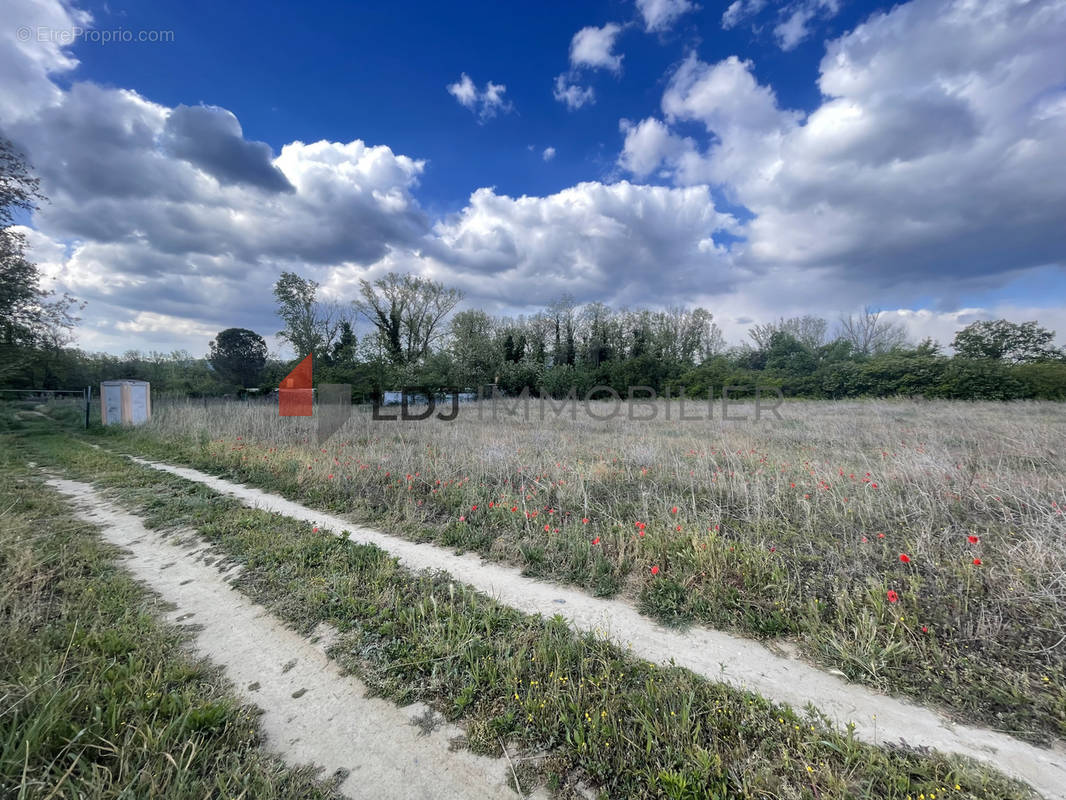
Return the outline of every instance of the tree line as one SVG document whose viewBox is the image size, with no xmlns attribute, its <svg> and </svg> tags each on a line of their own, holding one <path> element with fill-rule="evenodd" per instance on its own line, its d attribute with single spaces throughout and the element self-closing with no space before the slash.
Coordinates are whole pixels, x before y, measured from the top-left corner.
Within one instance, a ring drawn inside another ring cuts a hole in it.
<svg viewBox="0 0 1066 800">
<path fill-rule="evenodd" d="M 833 321 L 809 315 L 753 325 L 747 342 L 730 348 L 707 308 L 621 309 L 562 297 L 529 316 L 493 316 L 480 309 L 457 310 L 463 298 L 459 291 L 422 276 L 395 273 L 359 282 L 354 299 L 345 303 L 324 298 L 316 281 L 284 271 L 272 287 L 281 329 L 275 333 L 298 357 L 314 354 L 316 382 L 351 383 L 355 400 L 366 400 L 386 390 L 404 387 L 473 389 L 490 385 L 508 395 L 527 390 L 559 396 L 607 385 L 623 395 L 631 385 L 703 397 L 726 386 L 777 387 L 787 396 L 818 398 L 903 395 L 969 399 L 1066 398 L 1066 353 L 1054 347 L 1054 334 L 1034 321 L 1018 323 L 1005 320 L 974 322 L 956 333 L 949 358 L 935 341 L 910 343 L 902 326 L 873 308 Z M 219 331 L 205 355 L 130 351 L 122 356 L 83 352 L 71 346 L 79 303 L 41 290 L 37 267 L 25 257 L 25 241 L 11 226 L 17 211 L 31 212 L 41 199 L 36 179 L 10 143 L 0 138 L 0 384 L 10 387 L 65 388 L 96 384 L 102 379 L 135 378 L 151 381 L 155 391 L 197 395 L 266 391 L 276 386 L 295 362 L 271 356 L 263 335 L 240 327 Z"/>
<path fill-rule="evenodd" d="M 631 385 L 703 397 L 726 386 L 776 387 L 788 396 L 819 398 L 905 395 L 973 399 L 1066 399 L 1066 352 L 1054 346 L 1054 333 L 1035 322 L 979 321 L 958 330 L 952 342 L 954 356 L 945 355 L 936 341 L 909 343 L 903 326 L 872 307 L 831 322 L 811 314 L 759 324 L 749 329 L 749 342 L 729 348 L 708 309 L 613 309 L 601 303 L 578 304 L 564 296 L 533 315 L 495 317 L 479 309 L 455 310 L 462 298 L 458 291 L 423 277 L 397 273 L 359 283 L 359 296 L 348 305 L 320 299 L 318 283 L 286 271 L 275 284 L 274 293 L 283 327 L 277 335 L 299 354 L 314 353 L 318 380 L 352 384 L 356 399 L 367 399 L 384 390 L 403 387 L 475 389 L 490 386 L 508 395 L 528 390 L 557 397 L 607 386 L 624 395 Z M 251 331 L 242 332 L 258 353 L 255 362 L 267 370 L 266 343 Z M 221 335 L 212 345 L 211 362 L 222 370 Z M 354 332 L 360 321 L 366 333 L 358 340 Z M 248 363 L 243 349 L 235 362 Z"/>
</svg>

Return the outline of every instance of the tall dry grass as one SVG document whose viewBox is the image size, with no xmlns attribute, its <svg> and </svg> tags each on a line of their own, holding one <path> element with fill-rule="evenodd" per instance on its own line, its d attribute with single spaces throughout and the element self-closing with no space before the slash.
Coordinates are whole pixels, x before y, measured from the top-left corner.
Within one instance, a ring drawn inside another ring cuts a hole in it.
<svg viewBox="0 0 1066 800">
<path fill-rule="evenodd" d="M 606 418 L 613 405 L 564 406 L 530 403 L 528 421 L 522 408 L 465 406 L 453 421 L 375 422 L 368 409 L 355 409 L 347 425 L 320 447 L 315 441 L 315 419 L 280 418 L 271 404 L 191 402 L 160 407 L 149 427 L 131 435 L 142 447 L 207 466 L 231 470 L 244 479 L 354 514 L 398 533 L 465 549 L 521 566 L 532 574 L 582 585 L 602 595 L 622 591 L 668 622 L 697 620 L 762 636 L 794 635 L 808 654 L 869 683 L 933 699 L 1011 731 L 1062 735 L 1066 730 L 1063 670 L 1066 665 L 1066 409 L 1055 403 L 978 403 L 881 401 L 790 402 L 756 420 L 753 405 L 731 408 L 732 420 L 722 420 L 721 405 L 686 403 L 684 421 L 678 404 L 657 403 L 653 420 Z"/>
</svg>

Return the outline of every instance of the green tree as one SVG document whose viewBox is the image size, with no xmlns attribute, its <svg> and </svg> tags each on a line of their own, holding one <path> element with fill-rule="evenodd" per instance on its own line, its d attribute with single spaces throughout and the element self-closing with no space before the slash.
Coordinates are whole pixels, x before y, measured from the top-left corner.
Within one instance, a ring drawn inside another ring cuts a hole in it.
<svg viewBox="0 0 1066 800">
<path fill-rule="evenodd" d="M 256 386 L 266 364 L 267 354 L 267 345 L 260 335 L 250 330 L 241 328 L 230 328 L 220 332 L 210 343 L 208 361 L 220 376 L 225 380 L 243 387 Z"/>
<path fill-rule="evenodd" d="M 337 367 L 349 368 L 355 366 L 357 355 L 357 339 L 349 321 L 345 320 L 341 324 L 340 333 L 330 355 L 330 359 L 333 365 Z"/>
<path fill-rule="evenodd" d="M 502 358 L 496 347 L 493 335 L 494 323 L 491 317 L 482 310 L 467 310 L 455 314 L 450 323 L 451 354 L 454 359 L 455 382 L 462 388 L 472 388 L 479 385 L 493 383 Z"/>
<path fill-rule="evenodd" d="M 372 283 L 366 280 L 359 281 L 362 299 L 354 301 L 353 306 L 372 323 L 387 354 L 394 364 L 401 365 L 415 363 L 426 357 L 443 333 L 443 321 L 463 297 L 460 291 L 428 279 L 408 274 L 390 273 Z"/>
<path fill-rule="evenodd" d="M 40 276 L 37 266 L 25 257 L 25 236 L 13 226 L 16 212 L 33 212 L 44 198 L 39 189 L 39 182 L 24 157 L 9 140 L 0 137 L 0 378 L 5 378 L 25 368 L 32 362 L 45 366 L 48 374 L 59 353 L 71 340 L 71 331 L 78 320 L 72 313 L 78 302 L 67 295 L 52 299 L 54 293 L 40 289 Z"/>
<path fill-rule="evenodd" d="M 1012 369 L 1013 376 L 1021 382 L 1026 389 L 1026 396 L 1038 399 L 1055 400 L 1061 401 L 1066 400 L 1066 362 L 1034 362 L 1018 365 Z"/>
<path fill-rule="evenodd" d="M 778 330 L 772 333 L 766 347 L 766 358 L 765 365 L 766 369 L 777 370 L 791 376 L 809 375 L 814 371 L 817 365 L 817 360 L 812 350 L 790 333 L 784 330 Z"/>
<path fill-rule="evenodd" d="M 284 323 L 285 328 L 277 333 L 278 337 L 290 344 L 299 360 L 311 353 L 318 359 L 327 356 L 334 341 L 341 329 L 344 318 L 337 304 L 320 301 L 317 296 L 319 285 L 316 281 L 304 278 L 294 273 L 285 271 L 274 285 L 273 292 L 277 305 L 277 313 Z"/>
<path fill-rule="evenodd" d="M 502 347 L 504 360 L 508 362 L 517 363 L 521 362 L 525 354 L 526 346 L 526 338 L 524 333 L 520 328 L 512 327 L 506 330 L 503 341 Z"/>
<path fill-rule="evenodd" d="M 957 332 L 952 345 L 957 355 L 963 358 L 997 360 L 1017 364 L 1063 358 L 1063 353 L 1053 348 L 1054 332 L 1041 327 L 1034 320 L 1017 324 L 1004 319 L 990 321 L 977 321 Z"/>
<path fill-rule="evenodd" d="M 954 399 L 977 400 L 1011 400 L 1026 397 L 1026 386 L 1011 374 L 1011 368 L 1000 361 L 985 359 L 954 358 L 949 361 L 944 372 L 942 383 L 937 387 L 929 386 L 929 394 Z"/>
</svg>

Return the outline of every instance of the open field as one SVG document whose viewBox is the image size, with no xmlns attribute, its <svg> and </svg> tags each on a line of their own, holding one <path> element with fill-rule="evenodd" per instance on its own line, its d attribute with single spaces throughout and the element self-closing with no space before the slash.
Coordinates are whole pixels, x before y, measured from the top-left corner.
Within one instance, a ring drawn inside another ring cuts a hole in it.
<svg viewBox="0 0 1066 800">
<path fill-rule="evenodd" d="M 896 746 L 880 748 L 865 744 L 819 719 L 768 703 L 759 696 L 705 680 L 684 670 L 655 668 L 596 636 L 575 634 L 557 621 L 517 613 L 441 574 L 411 574 L 377 548 L 330 536 L 292 518 L 250 509 L 199 485 L 142 466 L 61 435 L 19 437 L 19 455 L 96 484 L 118 502 L 142 515 L 150 526 L 176 531 L 187 542 L 191 531 L 211 547 L 204 561 L 225 572 L 239 564 L 234 586 L 306 635 L 325 622 L 340 633 L 330 654 L 378 692 L 404 703 L 421 699 L 445 716 L 466 724 L 469 748 L 499 756 L 506 745 L 515 779 L 526 789 L 540 782 L 566 796 L 582 786 L 593 787 L 604 797 L 955 797 L 1022 798 L 1027 791 L 967 761 Z"/>
<path fill-rule="evenodd" d="M 270 406 L 234 404 L 161 408 L 147 429 L 117 435 L 123 447 L 218 471 L 323 508 L 349 513 L 393 533 L 467 550 L 522 568 L 531 575 L 584 587 L 593 594 L 630 596 L 647 613 L 673 624 L 699 623 L 797 645 L 806 656 L 859 682 L 915 698 L 1020 737 L 1044 741 L 1066 734 L 1066 463 L 1063 407 L 1052 403 L 984 404 L 873 401 L 844 403 L 789 403 L 780 410 L 783 420 L 737 421 L 691 421 L 667 420 L 662 406 L 655 421 L 593 419 L 554 412 L 490 416 L 465 407 L 455 422 L 374 422 L 362 411 L 321 448 L 315 444 L 313 420 L 279 419 Z"/>
</svg>

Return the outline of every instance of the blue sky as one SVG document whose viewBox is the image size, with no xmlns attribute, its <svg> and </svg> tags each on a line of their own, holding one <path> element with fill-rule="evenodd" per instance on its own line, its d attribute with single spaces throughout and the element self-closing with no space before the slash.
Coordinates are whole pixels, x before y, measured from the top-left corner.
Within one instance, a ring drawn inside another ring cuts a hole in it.
<svg viewBox="0 0 1066 800">
<path fill-rule="evenodd" d="M 0 33 L 0 130 L 24 148 L 38 168 L 51 203 L 29 221 L 33 253 L 55 286 L 90 301 L 79 341 L 88 348 L 203 349 L 214 330 L 238 323 L 269 334 L 276 326 L 268 287 L 283 268 L 314 277 L 338 301 L 350 300 L 359 279 L 398 269 L 424 274 L 463 289 L 468 303 L 499 313 L 533 313 L 561 294 L 619 305 L 706 305 L 733 342 L 742 340 L 749 320 L 812 312 L 831 318 L 869 303 L 898 315 L 914 335 L 950 340 L 953 330 L 981 316 L 1037 317 L 1066 334 L 1066 236 L 1066 73 L 1060 46 L 1066 35 L 1066 0 L 914 0 L 896 5 L 828 0 L 706 2 L 651 0 L 581 3 L 254 4 L 242 2 L 66 3 L 56 0 L 11 0 L 13 29 Z M 172 31 L 169 42 L 53 41 L 39 31 Z"/>
<path fill-rule="evenodd" d="M 617 174 L 615 161 L 621 142 L 618 119 L 643 119 L 658 110 L 664 75 L 692 49 L 709 62 L 739 52 L 753 60 L 758 78 L 773 85 L 783 106 L 809 110 L 819 103 L 816 81 L 825 36 L 846 30 L 867 15 L 892 4 L 860 2 L 843 5 L 836 17 L 812 23 L 817 32 L 786 53 L 778 45 L 772 30 L 780 18 L 779 8 L 767 7 L 755 17 L 760 30 L 744 25 L 725 30 L 721 26 L 722 3 L 706 3 L 704 9 L 686 14 L 672 30 L 648 35 L 632 2 L 534 3 L 345 3 L 285 4 L 266 10 L 260 2 L 184 2 L 86 4 L 100 29 L 174 30 L 173 43 L 102 47 L 86 42 L 72 48 L 82 63 L 68 78 L 131 88 L 164 105 L 204 103 L 230 109 L 240 119 L 246 138 L 268 142 L 276 151 L 291 140 L 361 140 L 429 160 L 418 197 L 429 208 L 453 212 L 480 186 L 494 186 L 505 194 L 547 195 L 584 180 L 603 180 Z M 575 114 L 553 98 L 552 79 L 568 67 L 568 47 L 576 30 L 611 22 L 630 25 L 618 37 L 616 48 L 624 56 L 621 74 L 602 71 L 589 76 L 596 103 Z M 480 86 L 489 80 L 504 84 L 514 111 L 481 124 L 444 89 L 464 72 Z M 556 157 L 547 165 L 540 155 L 549 146 L 555 147 Z"/>
</svg>

